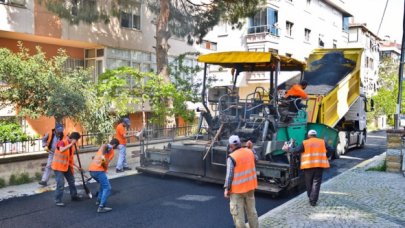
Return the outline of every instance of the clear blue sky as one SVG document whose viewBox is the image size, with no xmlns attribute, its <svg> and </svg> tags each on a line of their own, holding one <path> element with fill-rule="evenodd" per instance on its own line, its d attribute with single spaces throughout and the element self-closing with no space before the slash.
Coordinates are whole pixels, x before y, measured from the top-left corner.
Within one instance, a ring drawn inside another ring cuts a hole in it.
<svg viewBox="0 0 405 228">
<path fill-rule="evenodd" d="M 386 35 L 390 36 L 391 40 L 396 40 L 397 43 L 401 43 L 402 39 L 402 25 L 404 13 L 404 0 L 388 0 L 388 4 L 381 26 L 379 33 L 377 34 L 387 0 L 345 0 L 345 4 L 346 4 L 349 10 L 354 17 L 354 23 L 367 23 L 367 27 L 373 32 L 383 39 Z"/>
</svg>

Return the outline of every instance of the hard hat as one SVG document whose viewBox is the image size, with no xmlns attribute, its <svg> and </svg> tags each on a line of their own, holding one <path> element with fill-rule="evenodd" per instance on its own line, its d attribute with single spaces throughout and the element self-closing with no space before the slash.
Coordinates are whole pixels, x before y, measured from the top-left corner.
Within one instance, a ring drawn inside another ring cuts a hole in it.
<svg viewBox="0 0 405 228">
<path fill-rule="evenodd" d="M 308 131 L 308 136 L 316 136 L 317 134 L 318 133 L 314 130 L 312 129 Z"/>
<path fill-rule="evenodd" d="M 123 122 L 127 125 L 130 126 L 131 125 L 130 120 L 129 118 L 123 118 Z"/>
<path fill-rule="evenodd" d="M 62 133 L 64 129 L 62 124 L 60 123 L 56 123 L 55 126 L 55 132 Z"/>
<path fill-rule="evenodd" d="M 234 135 L 230 136 L 229 140 L 229 144 L 235 144 L 233 145 L 237 144 L 240 144 L 240 139 L 237 135 Z"/>
</svg>

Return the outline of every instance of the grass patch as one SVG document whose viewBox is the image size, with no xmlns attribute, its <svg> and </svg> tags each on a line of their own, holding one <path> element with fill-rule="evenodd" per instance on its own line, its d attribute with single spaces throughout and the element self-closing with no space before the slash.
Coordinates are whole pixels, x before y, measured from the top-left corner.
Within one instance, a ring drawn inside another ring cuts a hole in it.
<svg viewBox="0 0 405 228">
<path fill-rule="evenodd" d="M 39 181 L 42 179 L 42 174 L 40 172 L 36 172 L 35 175 L 34 180 Z"/>
<path fill-rule="evenodd" d="M 28 173 L 25 172 L 17 175 L 13 174 L 10 177 L 9 181 L 9 185 L 19 185 L 28 183 L 32 182 L 32 178 L 29 177 Z"/>
<path fill-rule="evenodd" d="M 386 161 L 384 160 L 383 164 L 377 165 L 379 166 L 372 167 L 366 170 L 367 171 L 378 171 L 385 172 L 387 168 Z"/>
</svg>

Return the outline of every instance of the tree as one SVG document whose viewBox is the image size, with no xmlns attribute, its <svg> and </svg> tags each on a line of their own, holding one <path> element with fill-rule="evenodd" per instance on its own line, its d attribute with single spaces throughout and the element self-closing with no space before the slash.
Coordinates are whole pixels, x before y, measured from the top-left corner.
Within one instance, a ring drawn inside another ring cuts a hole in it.
<svg viewBox="0 0 405 228">
<path fill-rule="evenodd" d="M 58 55 L 52 58 L 47 59 L 44 52 L 37 46 L 35 55 L 29 55 L 29 50 L 23 47 L 22 43 L 19 43 L 19 53 L 13 53 L 9 50 L 4 48 L 0 49 L 0 80 L 6 85 L 0 89 L 0 107 L 11 106 L 18 108 L 20 116 L 29 116 L 35 118 L 41 116 L 55 117 L 56 121 L 59 122 L 64 118 L 75 118 L 85 107 L 86 101 L 82 93 L 83 87 L 88 80 L 88 71 L 80 70 L 69 71 L 64 69 L 63 65 L 67 57 L 63 50 L 59 50 Z"/>
<path fill-rule="evenodd" d="M 168 63 L 168 52 L 170 47 L 168 43 L 169 39 L 174 35 L 178 37 L 187 37 L 188 44 L 193 44 L 195 39 L 199 43 L 210 29 L 216 25 L 221 20 L 235 25 L 234 27 L 240 28 L 242 24 L 238 19 L 253 16 L 257 11 L 261 3 L 265 3 L 265 0 L 203 0 L 199 1 L 185 0 L 146 0 L 148 7 L 157 16 L 156 23 L 156 51 L 157 73 L 162 76 L 166 84 L 171 81 L 169 74 Z M 45 4 L 48 10 L 55 13 L 60 17 L 66 19 L 73 24 L 82 21 L 89 23 L 99 21 L 103 21 L 108 24 L 110 16 L 117 17 L 121 7 L 125 8 L 129 7 L 135 3 L 139 3 L 139 0 L 111 0 L 111 9 L 106 9 L 105 5 L 99 5 L 97 10 L 95 10 L 95 0 L 41 0 L 40 2 Z M 166 102 L 170 109 L 174 106 L 173 101 L 169 98 Z M 172 122 L 169 117 L 168 122 Z"/>
<path fill-rule="evenodd" d="M 368 116 L 373 119 L 381 115 L 387 115 L 388 123 L 393 126 L 394 120 L 394 115 L 396 111 L 396 105 L 398 90 L 398 64 L 394 63 L 391 58 L 386 58 L 381 61 L 379 71 L 379 84 L 380 88 L 377 93 L 373 98 L 375 105 L 375 110 Z M 404 106 L 405 102 L 403 100 L 402 103 L 403 110 L 400 110 L 402 114 L 404 110 Z M 405 94 L 404 90 L 402 96 L 404 96 Z"/>
</svg>

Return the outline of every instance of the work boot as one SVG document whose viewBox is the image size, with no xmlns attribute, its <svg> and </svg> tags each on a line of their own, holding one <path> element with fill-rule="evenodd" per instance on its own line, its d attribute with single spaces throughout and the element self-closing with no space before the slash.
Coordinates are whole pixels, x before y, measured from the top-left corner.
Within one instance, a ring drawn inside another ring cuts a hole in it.
<svg viewBox="0 0 405 228">
<path fill-rule="evenodd" d="M 105 207 L 100 207 L 97 209 L 97 213 L 105 213 L 113 210 L 111 209 L 113 208 Z"/>
<path fill-rule="evenodd" d="M 132 168 L 128 167 L 124 167 L 123 169 L 124 171 L 127 170 L 132 170 Z"/>
<path fill-rule="evenodd" d="M 83 200 L 83 196 L 79 195 L 75 195 L 77 196 L 72 196 L 71 199 L 73 201 L 82 201 Z"/>
<path fill-rule="evenodd" d="M 59 207 L 63 207 L 66 205 L 62 202 L 56 202 L 55 205 Z"/>
<path fill-rule="evenodd" d="M 39 181 L 38 184 L 44 186 L 44 187 L 47 186 L 47 182 L 45 181 Z"/>
<path fill-rule="evenodd" d="M 122 169 L 116 169 L 116 173 L 120 173 L 125 171 Z"/>
</svg>

